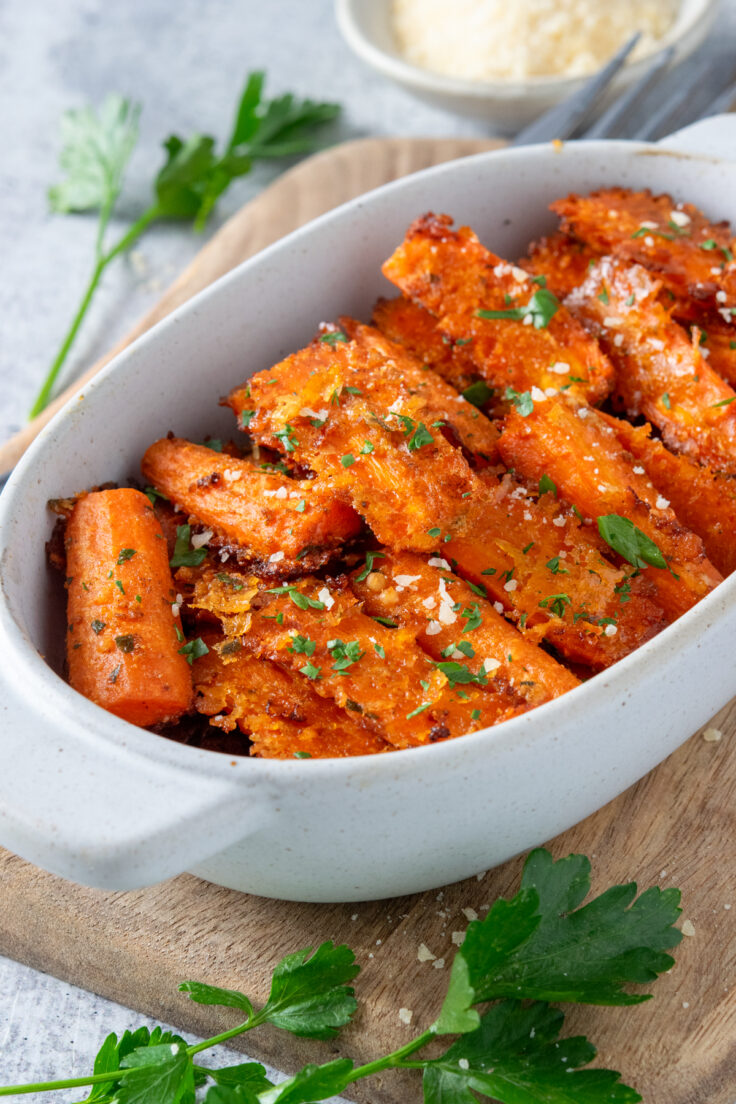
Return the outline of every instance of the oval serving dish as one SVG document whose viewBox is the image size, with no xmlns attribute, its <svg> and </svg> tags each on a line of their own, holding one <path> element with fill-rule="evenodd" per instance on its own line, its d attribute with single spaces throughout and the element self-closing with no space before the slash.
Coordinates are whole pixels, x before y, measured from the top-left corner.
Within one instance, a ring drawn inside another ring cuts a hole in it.
<svg viewBox="0 0 736 1104">
<path fill-rule="evenodd" d="M 138 459 L 149 442 L 170 430 L 192 438 L 232 432 L 231 418 L 212 399 L 310 340 L 319 321 L 347 314 L 368 318 L 373 301 L 388 288 L 379 269 L 414 217 L 425 210 L 446 211 L 474 228 L 493 250 L 512 259 L 555 222 L 546 205 L 557 196 L 612 184 L 668 191 L 703 208 L 711 218 L 736 220 L 736 164 L 712 153 L 736 148 L 736 118 L 724 116 L 690 128 L 660 146 L 604 142 L 532 147 L 484 154 L 424 171 L 357 199 L 287 237 L 204 291 L 125 351 L 55 418 L 23 457 L 0 500 L 2 545 L 0 621 L 2 736 L 0 743 L 0 844 L 62 876 L 99 887 L 126 890 L 188 871 L 229 887 L 278 898 L 308 901 L 349 901 L 409 893 L 468 877 L 560 832 L 619 794 L 683 742 L 736 692 L 731 645 L 736 628 L 736 577 L 729 579 L 667 630 L 621 662 L 561 698 L 503 724 L 445 743 L 373 757 L 284 761 L 230 757 L 178 744 L 123 722 L 78 695 L 61 678 L 64 615 L 62 589 L 47 567 L 44 544 L 53 526 L 46 501 L 98 483 L 137 476 Z"/>
</svg>

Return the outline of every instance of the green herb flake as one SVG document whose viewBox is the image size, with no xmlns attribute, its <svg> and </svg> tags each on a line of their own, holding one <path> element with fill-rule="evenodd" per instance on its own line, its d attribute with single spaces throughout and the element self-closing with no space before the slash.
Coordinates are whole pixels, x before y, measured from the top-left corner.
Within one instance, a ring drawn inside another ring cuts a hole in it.
<svg viewBox="0 0 736 1104">
<path fill-rule="evenodd" d="M 376 551 L 368 551 L 366 554 L 366 560 L 365 565 L 358 576 L 356 576 L 356 582 L 363 582 L 374 569 L 375 560 L 379 558 L 385 558 L 387 554 Z"/>
<path fill-rule="evenodd" d="M 287 423 L 283 429 L 274 433 L 275 437 L 280 440 L 285 451 L 288 453 L 294 452 L 299 443 L 294 433 L 293 427 Z"/>
<path fill-rule="evenodd" d="M 558 495 L 557 487 L 553 480 L 545 473 L 541 477 L 538 485 L 539 495 L 541 496 L 546 493 L 550 493 L 556 500 Z"/>
<path fill-rule="evenodd" d="M 661 551 L 653 541 L 627 518 L 614 514 L 599 517 L 597 523 L 600 536 L 615 552 L 637 569 L 643 569 L 648 565 L 667 570 L 667 562 Z"/>
<path fill-rule="evenodd" d="M 471 713 L 471 720 L 475 721 L 479 720 L 481 716 L 481 709 L 474 709 Z"/>
<path fill-rule="evenodd" d="M 726 406 L 736 401 L 736 396 L 725 399 L 709 405 L 712 408 L 716 408 Z"/>
<path fill-rule="evenodd" d="M 116 636 L 114 639 L 116 646 L 121 652 L 128 654 L 133 652 L 135 648 L 135 637 L 131 634 Z"/>
<path fill-rule="evenodd" d="M 234 591 L 242 591 L 244 584 L 235 577 L 225 572 L 218 572 L 216 575 L 216 579 L 224 585 L 227 586 Z"/>
<path fill-rule="evenodd" d="M 419 422 L 413 434 L 407 443 L 408 450 L 416 451 L 425 446 L 433 443 L 434 439 L 423 422 Z"/>
<path fill-rule="evenodd" d="M 323 602 L 310 598 L 302 593 L 293 585 L 287 585 L 270 589 L 266 592 L 279 595 L 287 594 L 294 605 L 301 610 L 313 609 L 324 610 L 325 606 Z"/>
<path fill-rule="evenodd" d="M 304 751 L 297 751 L 293 753 L 293 757 L 297 759 L 312 759 L 311 753 Z"/>
<path fill-rule="evenodd" d="M 462 395 L 465 400 L 476 407 L 481 407 L 487 403 L 492 397 L 494 393 L 494 389 L 487 384 L 484 380 L 480 379 L 470 385 L 462 391 Z"/>
<path fill-rule="evenodd" d="M 511 387 L 506 387 L 504 394 L 504 399 L 511 402 L 515 407 L 519 415 L 523 417 L 529 416 L 534 411 L 534 404 L 529 391 L 519 392 Z"/>
<path fill-rule="evenodd" d="M 502 319 L 513 320 L 523 320 L 530 316 L 532 325 L 537 329 L 546 328 L 551 320 L 560 308 L 561 304 L 554 294 L 545 288 L 540 288 L 532 297 L 526 306 L 504 310 L 476 310 L 476 317 L 488 320 Z"/>
<path fill-rule="evenodd" d="M 569 574 L 569 570 L 560 566 L 560 556 L 556 556 L 547 561 L 546 567 L 550 570 L 552 574 Z"/>
<path fill-rule="evenodd" d="M 350 340 L 346 334 L 341 330 L 335 330 L 322 334 L 319 338 L 319 342 L 333 346 L 339 343 L 346 343 Z"/>
<path fill-rule="evenodd" d="M 413 718 L 426 710 L 430 707 L 432 703 L 428 701 L 423 703 L 418 707 L 411 712 L 406 715 L 406 719 L 409 720 Z"/>
<path fill-rule="evenodd" d="M 433 527 L 427 531 L 428 535 L 433 538 L 439 538 L 441 535 L 441 529 L 438 527 Z"/>
<path fill-rule="evenodd" d="M 209 653 L 209 648 L 201 638 L 202 637 L 198 637 L 181 646 L 178 650 L 179 654 L 184 655 L 189 665 L 193 665 L 194 660 L 202 657 Z"/>
<path fill-rule="evenodd" d="M 374 649 L 376 653 L 381 659 L 385 659 L 386 657 L 385 651 L 382 645 L 374 642 Z"/>
<path fill-rule="evenodd" d="M 121 668 L 121 664 L 118 664 L 111 673 L 109 677 L 109 683 L 116 684 Z"/>
<path fill-rule="evenodd" d="M 125 590 L 123 584 L 121 580 L 115 580 L 115 586 L 120 590 L 121 594 L 125 595 Z"/>
<path fill-rule="evenodd" d="M 306 502 L 304 498 L 300 499 L 295 508 L 297 512 L 304 513 L 306 506 Z"/>
<path fill-rule="evenodd" d="M 662 403 L 668 411 L 671 409 L 671 405 L 669 393 L 665 392 L 661 398 Z"/>
<path fill-rule="evenodd" d="M 292 638 L 292 642 L 288 649 L 289 652 L 303 654 L 309 657 L 313 655 L 316 647 L 316 642 L 308 638 L 301 635 L 297 635 Z"/>
<path fill-rule="evenodd" d="M 355 462 L 355 456 L 351 453 L 347 453 L 342 456 L 340 461 L 342 466 L 346 468 L 352 466 Z"/>
<path fill-rule="evenodd" d="M 91 620 L 91 627 L 94 633 L 98 635 L 105 629 L 106 623 L 98 619 Z"/>
<path fill-rule="evenodd" d="M 117 560 L 115 564 L 120 565 L 126 562 L 136 555 L 137 550 L 130 548 L 124 548 L 120 550 Z"/>
<path fill-rule="evenodd" d="M 365 440 L 363 445 L 360 450 L 360 455 L 368 455 L 374 452 L 374 446 L 369 440 Z"/>
<path fill-rule="evenodd" d="M 609 295 L 608 291 L 604 285 L 602 290 L 597 297 L 604 305 L 609 305 Z"/>
<path fill-rule="evenodd" d="M 186 566 L 199 566 L 207 556 L 206 548 L 202 547 L 195 549 L 191 547 L 191 527 L 188 523 L 177 527 L 174 553 L 170 561 L 170 567 L 175 568 Z"/>
</svg>

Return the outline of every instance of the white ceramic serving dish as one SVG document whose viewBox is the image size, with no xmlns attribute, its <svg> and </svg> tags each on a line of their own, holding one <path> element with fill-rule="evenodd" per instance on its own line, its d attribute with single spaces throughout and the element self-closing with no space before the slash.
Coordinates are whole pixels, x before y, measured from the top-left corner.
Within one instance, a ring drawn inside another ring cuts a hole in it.
<svg viewBox="0 0 736 1104">
<path fill-rule="evenodd" d="M 522 80 L 501 80 L 484 82 L 450 77 L 411 64 L 400 54 L 392 32 L 390 12 L 392 0 L 334 0 L 338 25 L 348 45 L 367 64 L 431 106 L 441 108 L 463 116 L 485 120 L 501 133 L 514 133 L 583 85 L 587 77 L 533 77 Z M 640 76 L 658 53 L 672 45 L 675 52 L 672 64 L 678 64 L 702 44 L 713 23 L 718 5 L 717 0 L 681 0 L 676 21 L 657 49 L 624 66 L 611 85 L 610 97 L 621 92 Z"/>
<path fill-rule="evenodd" d="M 0 844 L 50 871 L 93 886 L 124 890 L 190 871 L 217 883 L 262 895 L 310 901 L 359 900 L 409 893 L 467 877 L 557 834 L 613 798 L 676 748 L 736 692 L 732 655 L 736 623 L 736 575 L 637 653 L 562 698 L 504 724 L 445 743 L 381 756 L 334 760 L 276 761 L 231 757 L 181 745 L 125 723 L 78 695 L 60 677 L 64 616 L 61 580 L 47 567 L 44 545 L 53 524 L 45 502 L 88 486 L 136 475 L 144 448 L 169 430 L 194 439 L 231 432 L 231 414 L 217 407 L 218 396 L 309 340 L 318 322 L 346 312 L 366 318 L 377 295 L 391 291 L 379 268 L 417 214 L 434 208 L 473 225 L 493 250 L 514 259 L 531 239 L 555 225 L 546 204 L 562 194 L 612 184 L 668 190 L 703 207 L 712 217 L 736 219 L 736 162 L 679 151 L 701 147 L 736 154 L 736 116 L 700 123 L 670 141 L 670 148 L 604 142 L 531 147 L 480 155 L 404 178 L 339 208 L 267 249 L 185 305 L 122 353 L 51 422 L 24 456 L 0 498 L 0 709 Z"/>
</svg>

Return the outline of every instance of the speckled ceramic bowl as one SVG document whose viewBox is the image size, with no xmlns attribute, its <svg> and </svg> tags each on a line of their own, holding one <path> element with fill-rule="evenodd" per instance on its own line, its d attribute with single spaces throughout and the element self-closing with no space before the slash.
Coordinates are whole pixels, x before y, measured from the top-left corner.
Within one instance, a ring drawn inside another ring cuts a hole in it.
<svg viewBox="0 0 736 1104">
<path fill-rule="evenodd" d="M 406 894 L 470 876 L 547 839 L 609 801 L 669 754 L 736 692 L 732 645 L 736 629 L 736 577 L 729 580 L 667 630 L 619 664 L 554 702 L 498 726 L 446 743 L 378 756 L 349 759 L 276 761 L 230 757 L 168 741 L 113 717 L 72 690 L 60 676 L 64 635 L 63 589 L 47 567 L 44 545 L 53 524 L 45 502 L 87 486 L 136 474 L 144 447 L 171 428 L 183 436 L 228 433 L 231 416 L 216 406 L 219 395 L 309 340 L 319 320 L 345 313 L 367 317 L 375 298 L 389 289 L 379 269 L 415 215 L 431 208 L 473 225 L 496 252 L 512 257 L 555 223 L 546 206 L 554 197 L 611 183 L 668 190 L 736 223 L 736 162 L 683 149 L 736 153 L 736 120 L 732 115 L 695 126 L 661 147 L 613 142 L 542 146 L 486 154 L 433 168 L 359 198 L 287 237 L 201 293 L 125 351 L 60 412 L 23 457 L 0 500 L 0 710 L 0 843 L 36 864 L 82 883 L 124 891 L 188 870 L 229 887 L 264 895 L 310 901 L 354 900 Z"/>
</svg>

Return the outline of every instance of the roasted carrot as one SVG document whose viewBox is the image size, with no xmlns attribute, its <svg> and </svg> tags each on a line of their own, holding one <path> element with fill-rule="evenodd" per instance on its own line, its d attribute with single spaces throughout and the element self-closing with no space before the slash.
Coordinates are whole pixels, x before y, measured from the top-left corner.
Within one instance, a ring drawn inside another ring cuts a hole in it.
<svg viewBox="0 0 736 1104">
<path fill-rule="evenodd" d="M 343 329 L 358 347 L 377 352 L 382 359 L 381 371 L 387 381 L 391 380 L 397 385 L 403 383 L 413 395 L 421 399 L 425 407 L 425 419 L 430 427 L 439 428 L 449 443 L 461 446 L 474 466 L 481 466 L 498 461 L 497 443 L 498 431 L 489 420 L 481 414 L 474 404 L 462 396 L 452 381 L 448 382 L 402 343 L 394 340 L 375 327 L 360 324 L 351 319 L 344 318 L 339 321 Z"/>
<path fill-rule="evenodd" d="M 468 341 L 453 342 L 443 336 L 438 329 L 436 317 L 418 303 L 403 296 L 392 299 L 378 299 L 373 311 L 373 322 L 378 329 L 393 341 L 403 345 L 424 364 L 430 367 L 457 391 L 462 393 L 470 389 L 471 400 L 477 407 L 492 410 L 494 390 L 486 385 L 473 362 L 465 351 Z"/>
<path fill-rule="evenodd" d="M 435 660 L 450 658 L 462 662 L 482 656 L 485 668 L 504 680 L 530 705 L 538 705 L 578 685 L 578 679 L 502 617 L 489 601 L 450 571 L 446 560 L 439 556 L 427 558 L 411 553 L 394 553 L 386 550 L 380 554 L 371 553 L 369 561 L 351 574 L 351 587 L 362 601 L 364 610 L 371 615 L 394 619 L 402 626 L 412 629 L 421 647 Z"/>
<path fill-rule="evenodd" d="M 644 416 L 659 428 L 667 445 L 719 470 L 734 474 L 736 467 L 736 392 L 715 373 L 701 353 L 697 338 L 691 341 L 685 331 L 674 322 L 658 300 L 659 283 L 642 267 L 605 257 L 590 273 L 585 282 L 568 297 L 567 303 L 597 337 L 616 366 L 615 402 L 631 416 Z"/>
<path fill-rule="evenodd" d="M 538 285 L 524 270 L 506 262 L 486 249 L 468 227 L 453 231 L 449 216 L 426 215 L 412 224 L 403 243 L 383 266 L 383 272 L 407 296 L 414 299 L 436 316 L 439 331 L 451 341 L 469 341 L 464 350 L 488 385 L 508 398 L 507 389 L 521 393 L 535 389 L 545 391 L 567 386 L 573 393 L 594 402 L 604 399 L 613 383 L 613 369 L 599 347 L 549 290 Z"/>
<path fill-rule="evenodd" d="M 530 480 L 551 479 L 560 495 L 587 518 L 615 515 L 628 519 L 655 544 L 668 563 L 668 568 L 649 566 L 643 568 L 655 587 L 657 600 L 670 618 L 675 619 L 708 593 L 722 578 L 706 557 L 701 539 L 681 525 L 666 499 L 661 496 L 643 471 L 635 471 L 610 426 L 589 406 L 559 396 L 536 405 L 527 417 L 521 417 L 515 410 L 508 415 L 500 441 L 500 448 L 505 461 Z"/>
<path fill-rule="evenodd" d="M 736 306 L 736 266 L 733 260 L 731 230 L 726 222 L 712 223 L 691 203 L 675 203 L 669 195 L 654 195 L 648 190 L 636 192 L 617 187 L 594 192 L 587 196 L 571 195 L 552 204 L 552 208 L 562 219 L 562 229 L 579 239 L 601 254 L 614 254 L 624 262 L 637 262 L 653 272 L 677 299 L 688 299 L 702 308 L 729 311 Z"/>
<path fill-rule="evenodd" d="M 349 506 L 339 500 L 317 480 L 294 480 L 278 472 L 260 470 L 255 461 L 233 458 L 178 438 L 162 438 L 150 446 L 143 457 L 142 468 L 145 479 L 189 515 L 198 527 L 211 530 L 208 546 L 227 552 L 262 573 L 285 575 L 311 570 L 324 563 L 362 528 L 360 518 Z"/>
<path fill-rule="evenodd" d="M 428 530 L 449 525 L 463 510 L 474 485 L 473 474 L 461 451 L 450 444 L 432 422 L 434 413 L 397 373 L 388 373 L 385 354 L 350 340 L 333 345 L 314 343 L 249 381 L 248 392 L 241 388 L 233 392 L 227 401 L 241 418 L 245 403 L 255 412 L 249 415 L 249 431 L 260 443 L 281 448 L 287 455 L 317 472 L 339 496 L 363 515 L 383 543 L 431 551 L 437 542 Z"/>
<path fill-rule="evenodd" d="M 546 284 L 560 299 L 564 298 L 586 278 L 589 268 L 598 261 L 600 254 L 584 243 L 561 231 L 557 231 L 530 244 L 527 254 L 519 262 L 519 266 L 532 275 L 545 278 Z"/>
<path fill-rule="evenodd" d="M 701 354 L 707 361 L 709 368 L 732 387 L 736 389 L 736 327 L 711 314 L 701 314 L 698 326 L 691 328 L 691 339 L 698 341 Z M 689 320 L 681 317 L 677 305 L 674 309 L 676 318 L 686 327 Z"/>
<path fill-rule="evenodd" d="M 266 444 L 287 440 L 292 456 L 316 470 L 363 513 L 380 542 L 393 549 L 432 552 L 439 548 L 457 564 L 458 573 L 481 585 L 538 640 L 547 636 L 566 657 L 601 670 L 644 640 L 664 624 L 662 610 L 643 599 L 637 618 L 631 605 L 624 617 L 632 632 L 616 637 L 605 632 L 606 621 L 620 611 L 616 587 L 625 579 L 621 569 L 604 560 L 598 548 L 586 538 L 572 512 L 546 500 L 540 507 L 526 489 L 509 478 L 499 482 L 490 468 L 474 474 L 458 452 L 432 430 L 419 438 L 420 447 L 412 447 L 424 416 L 417 400 L 396 382 L 387 383 L 377 353 L 344 341 L 334 346 L 311 346 L 250 381 L 249 402 L 258 409 L 250 421 L 250 431 Z M 574 606 L 564 609 L 553 599 L 557 589 L 546 564 L 559 556 L 571 556 L 565 590 Z M 310 416 L 331 393 L 340 397 L 318 420 Z M 239 390 L 229 400 L 237 412 L 245 396 Z M 362 442 L 367 442 L 371 452 L 362 455 Z"/>
<path fill-rule="evenodd" d="M 602 415 L 611 426 L 622 445 L 636 462 L 633 470 L 641 474 L 642 466 L 655 487 L 669 502 L 679 519 L 702 539 L 708 558 L 725 577 L 736 569 L 736 480 L 730 476 L 719 475 L 706 466 L 702 466 L 685 456 L 670 452 L 658 439 L 651 437 L 651 425 L 635 427 L 625 420 Z"/>
<path fill-rule="evenodd" d="M 210 717 L 210 724 L 227 732 L 238 728 L 250 737 L 253 756 L 288 759 L 295 756 L 321 758 L 374 754 L 389 750 L 389 745 L 361 723 L 358 715 L 345 710 L 315 693 L 307 679 L 265 659 L 256 658 L 243 649 L 238 640 L 227 641 L 209 636 L 207 640 L 210 651 L 196 663 L 194 686 L 196 711 Z"/>
<path fill-rule="evenodd" d="M 125 720 L 144 726 L 173 721 L 190 708 L 192 697 L 191 670 L 181 650 L 183 639 L 175 598 L 165 540 L 146 496 L 132 488 L 93 492 L 78 500 L 67 524 L 65 543 L 68 597 L 67 651 L 70 684 L 80 693 Z"/>
</svg>

